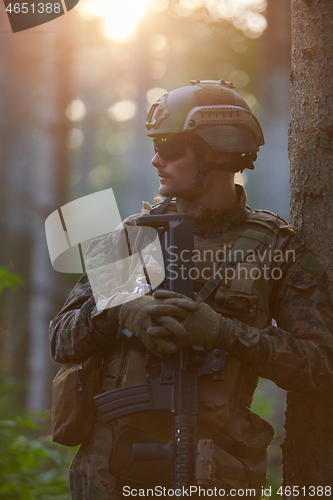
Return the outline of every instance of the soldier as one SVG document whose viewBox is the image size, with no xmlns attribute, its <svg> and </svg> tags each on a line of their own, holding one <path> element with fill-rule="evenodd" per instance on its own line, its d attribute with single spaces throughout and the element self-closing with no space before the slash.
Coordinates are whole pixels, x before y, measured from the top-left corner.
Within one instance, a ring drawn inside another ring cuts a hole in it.
<svg viewBox="0 0 333 500">
<path fill-rule="evenodd" d="M 62 363 L 76 359 L 85 359 L 97 350 L 104 350 L 106 357 L 102 391 L 145 380 L 145 347 L 159 357 L 187 346 L 200 346 L 206 349 L 222 348 L 228 351 L 225 380 L 214 380 L 209 374 L 202 380 L 199 425 L 199 436 L 215 439 L 216 465 L 213 485 L 236 497 L 250 496 L 258 499 L 266 478 L 266 450 L 273 436 L 272 427 L 249 410 L 259 376 L 269 379 L 287 391 L 314 391 L 331 386 L 333 365 L 332 336 L 333 319 L 323 279 L 324 269 L 306 250 L 292 227 L 279 217 L 267 211 L 252 211 L 246 204 L 246 196 L 242 187 L 234 182 L 235 172 L 252 169 L 258 150 L 264 143 L 261 127 L 242 97 L 234 91 L 230 81 L 196 81 L 161 97 L 149 110 L 146 126 L 154 141 L 155 153 L 152 162 L 160 179 L 160 194 L 166 197 L 163 203 L 152 208 L 145 204 L 145 212 L 190 213 L 195 216 L 195 290 L 198 294 L 195 300 L 174 293 L 160 290 L 119 306 L 98 311 L 85 273 L 71 293 L 63 309 L 51 323 L 51 348 L 53 360 Z M 72 500 L 107 500 L 129 496 L 131 489 L 170 485 L 164 462 L 150 462 L 136 469 L 127 451 L 140 435 L 143 440 L 168 442 L 171 416 L 162 412 L 156 415 L 142 413 L 107 425 L 98 417 L 71 465 L 70 476 Z M 243 252 L 242 260 L 230 266 L 230 270 L 204 300 L 199 293 L 237 242 Z M 128 330 L 140 340 L 143 348 L 133 347 L 124 353 L 123 344 L 117 337 L 118 325 Z M 99 254 L 100 243 L 88 250 L 88 260 Z"/>
</svg>

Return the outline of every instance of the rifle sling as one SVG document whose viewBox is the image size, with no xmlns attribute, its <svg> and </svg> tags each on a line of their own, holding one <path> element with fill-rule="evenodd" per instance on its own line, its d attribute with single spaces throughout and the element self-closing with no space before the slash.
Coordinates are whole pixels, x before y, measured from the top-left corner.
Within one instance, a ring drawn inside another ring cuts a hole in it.
<svg viewBox="0 0 333 500">
<path fill-rule="evenodd" d="M 162 214 L 163 212 L 168 206 L 171 202 L 172 201 L 172 197 L 167 197 L 161 204 L 155 207 L 150 210 L 150 215 L 155 215 Z"/>
</svg>

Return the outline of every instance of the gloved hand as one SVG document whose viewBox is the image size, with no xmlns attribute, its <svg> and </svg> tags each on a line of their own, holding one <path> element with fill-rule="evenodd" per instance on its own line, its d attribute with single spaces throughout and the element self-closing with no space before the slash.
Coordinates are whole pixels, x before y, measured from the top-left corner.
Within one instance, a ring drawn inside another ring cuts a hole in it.
<svg viewBox="0 0 333 500">
<path fill-rule="evenodd" d="M 154 299 L 158 299 L 154 303 L 150 303 L 148 309 L 150 314 L 154 316 L 159 316 L 164 313 L 161 311 L 165 311 L 167 315 L 173 316 L 179 314 L 181 317 L 183 319 L 189 315 L 184 311 L 191 312 L 197 311 L 200 305 L 199 301 L 194 300 L 187 296 L 173 291 L 161 289 L 157 289 L 153 294 Z M 160 307 L 163 305 L 163 308 Z"/>
<path fill-rule="evenodd" d="M 164 353 L 176 353 L 177 347 L 172 340 L 173 337 L 178 338 L 185 335 L 186 331 L 179 321 L 185 318 L 187 314 L 186 309 L 168 304 L 168 310 L 172 315 L 159 314 L 156 319 L 147 312 L 147 307 L 156 305 L 156 299 L 148 295 L 144 295 L 122 305 L 120 308 L 119 319 L 120 325 L 136 336 L 150 351 L 157 355 L 161 355 Z M 147 334 L 147 331 L 152 328 L 157 337 L 155 338 Z"/>
<path fill-rule="evenodd" d="M 158 339 L 171 340 L 178 350 L 190 345 L 195 346 L 201 346 L 207 349 L 210 349 L 217 345 L 217 340 L 221 330 L 221 322 L 224 328 L 232 326 L 232 320 L 223 317 L 217 313 L 207 304 L 203 302 L 195 301 L 181 294 L 163 290 L 156 290 L 154 296 L 158 301 L 147 305 L 146 311 L 155 318 L 161 315 L 173 315 L 173 309 L 176 307 L 185 309 L 187 312 L 186 316 L 181 323 L 185 329 L 186 333 L 182 331 L 172 333 L 168 330 L 163 332 L 153 327 L 149 327 L 147 331 L 147 337 L 156 342 Z"/>
</svg>

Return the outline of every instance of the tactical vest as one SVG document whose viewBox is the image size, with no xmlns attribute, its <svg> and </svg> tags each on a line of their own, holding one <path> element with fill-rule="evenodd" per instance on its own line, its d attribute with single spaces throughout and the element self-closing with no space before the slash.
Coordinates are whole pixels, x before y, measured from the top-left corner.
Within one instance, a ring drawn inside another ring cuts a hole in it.
<svg viewBox="0 0 333 500">
<path fill-rule="evenodd" d="M 201 376 L 200 393 L 199 438 L 214 438 L 216 454 L 216 485 L 232 488 L 252 487 L 259 488 L 265 484 L 267 463 L 266 450 L 274 436 L 274 431 L 271 426 L 249 410 L 259 377 L 248 365 L 228 354 L 226 364 L 226 375 L 224 380 L 214 380 L 212 375 Z M 207 240 L 196 236 L 193 263 L 195 278 L 195 291 L 199 293 L 214 274 L 218 277 L 219 264 L 227 257 L 236 241 L 241 242 L 245 257 L 235 265 L 230 264 L 224 278 L 205 301 L 217 312 L 227 317 L 236 319 L 248 325 L 262 329 L 270 325 L 272 320 L 270 312 L 269 303 L 273 279 L 268 279 L 271 275 L 277 236 L 280 230 L 293 231 L 284 220 L 269 212 L 257 210 L 249 213 L 242 227 L 212 240 Z M 131 460 L 131 443 L 143 440 L 165 442 L 170 441 L 171 416 L 162 412 L 158 415 L 139 414 L 121 419 L 112 425 L 116 437 L 112 462 L 113 472 L 125 481 L 132 480 L 140 484 L 171 485 L 167 482 L 171 476 L 171 465 L 166 461 L 134 464 Z M 146 351 L 124 342 L 109 358 L 104 375 L 103 391 L 146 381 Z M 176 212 L 175 202 L 171 203 L 165 213 Z"/>
</svg>

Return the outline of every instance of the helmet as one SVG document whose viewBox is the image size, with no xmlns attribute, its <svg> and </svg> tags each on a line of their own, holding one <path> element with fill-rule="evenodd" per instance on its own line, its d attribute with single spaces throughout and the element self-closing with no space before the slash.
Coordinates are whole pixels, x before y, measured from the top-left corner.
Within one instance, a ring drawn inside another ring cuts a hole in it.
<svg viewBox="0 0 333 500">
<path fill-rule="evenodd" d="M 191 85 L 177 89 L 164 95 L 153 104 L 148 113 L 146 125 L 148 136 L 153 137 L 164 135 L 183 133 L 192 133 L 200 137 L 216 151 L 242 153 L 257 152 L 264 143 L 264 139 L 261 127 L 258 121 L 251 111 L 245 100 L 235 91 L 233 83 L 223 80 L 191 80 Z"/>
</svg>

